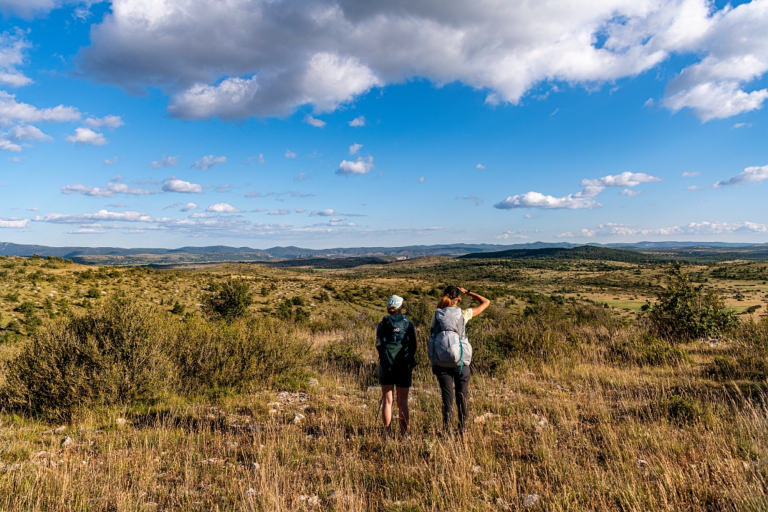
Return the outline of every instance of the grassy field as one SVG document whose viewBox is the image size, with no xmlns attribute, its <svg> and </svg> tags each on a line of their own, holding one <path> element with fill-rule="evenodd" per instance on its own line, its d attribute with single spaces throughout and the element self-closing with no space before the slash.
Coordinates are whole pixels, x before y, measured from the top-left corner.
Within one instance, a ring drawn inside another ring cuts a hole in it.
<svg viewBox="0 0 768 512">
<path fill-rule="evenodd" d="M 655 302 L 665 287 L 666 267 L 612 262 L 422 259 L 348 269 L 272 268 L 255 265 L 225 265 L 169 270 L 83 266 L 56 259 L 0 257 L 0 403 L 0 509 L 111 511 L 188 510 L 370 510 L 393 511 L 450 510 L 768 510 L 768 321 L 764 316 L 768 290 L 768 266 L 760 262 L 686 266 L 693 285 L 714 289 L 737 314 L 739 324 L 718 335 L 686 340 L 663 339 L 653 334 L 642 305 Z M 492 298 L 492 308 L 468 325 L 475 353 L 470 391 L 471 425 L 464 436 L 441 434 L 439 389 L 425 359 L 426 324 L 445 284 L 459 284 Z M 379 424 L 373 334 L 389 294 L 403 294 L 417 328 L 421 351 L 411 394 L 412 436 L 384 439 Z M 246 280 L 254 298 L 243 320 L 216 320 L 205 312 L 206 296 L 232 277 Z M 119 367 L 98 357 L 132 349 L 138 355 Z M 88 373 L 84 360 L 109 371 Z M 104 349 L 104 332 L 115 339 Z"/>
</svg>

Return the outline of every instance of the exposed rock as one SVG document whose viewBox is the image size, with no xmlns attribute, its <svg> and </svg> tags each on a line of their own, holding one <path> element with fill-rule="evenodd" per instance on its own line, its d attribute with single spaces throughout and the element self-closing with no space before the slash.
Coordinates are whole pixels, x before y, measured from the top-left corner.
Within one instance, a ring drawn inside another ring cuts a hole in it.
<svg viewBox="0 0 768 512">
<path fill-rule="evenodd" d="M 68 436 L 61 440 L 61 447 L 66 447 L 72 444 L 73 442 L 73 440 Z"/>
<path fill-rule="evenodd" d="M 304 415 L 300 413 L 296 413 L 292 422 L 295 424 L 299 424 L 303 422 L 305 418 L 305 416 Z"/>
<path fill-rule="evenodd" d="M 525 497 L 523 501 L 523 505 L 527 507 L 533 506 L 534 504 L 538 502 L 540 498 L 538 494 L 530 494 Z"/>
</svg>

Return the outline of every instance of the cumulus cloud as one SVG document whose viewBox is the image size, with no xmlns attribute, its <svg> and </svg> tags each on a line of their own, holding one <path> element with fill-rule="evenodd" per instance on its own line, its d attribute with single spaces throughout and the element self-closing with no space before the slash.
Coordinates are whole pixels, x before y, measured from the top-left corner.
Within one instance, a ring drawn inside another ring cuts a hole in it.
<svg viewBox="0 0 768 512">
<path fill-rule="evenodd" d="M 369 173 L 374 167 L 374 161 L 372 156 L 364 157 L 360 156 L 355 161 L 342 160 L 335 174 L 346 175 L 360 175 Z"/>
<path fill-rule="evenodd" d="M 311 115 L 307 115 L 304 120 L 304 122 L 314 127 L 323 128 L 326 124 L 326 122 L 320 119 L 316 118 Z"/>
<path fill-rule="evenodd" d="M 700 35 L 694 46 L 704 56 L 699 61 L 685 68 L 668 86 L 664 105 L 674 111 L 689 107 L 703 121 L 728 117 L 761 108 L 768 97 L 768 89 L 747 90 L 748 84 L 764 75 L 768 70 L 768 11 L 764 1 L 755 0 L 733 8 L 729 6 L 707 17 Z"/>
<path fill-rule="evenodd" d="M 104 209 L 95 212 L 82 214 L 63 214 L 55 213 L 42 216 L 36 216 L 33 220 L 37 222 L 43 222 L 63 224 L 79 224 L 97 221 L 141 222 L 146 223 L 154 221 L 150 215 L 134 211 L 116 212 Z"/>
<path fill-rule="evenodd" d="M 740 185 L 748 183 L 754 183 L 763 181 L 768 179 L 768 165 L 764 166 L 752 166 L 746 168 L 740 173 L 727 180 L 719 181 L 713 187 L 718 188 L 726 186 Z"/>
<path fill-rule="evenodd" d="M 206 210 L 207 212 L 218 213 L 239 213 L 242 211 L 228 203 L 221 202 L 219 203 L 215 203 L 210 205 Z"/>
<path fill-rule="evenodd" d="M 77 108 L 61 105 L 50 108 L 38 108 L 32 105 L 26 103 L 18 102 L 15 95 L 8 93 L 4 91 L 0 91 L 0 125 L 15 123 L 58 122 L 65 122 L 74 121 L 80 119 L 81 115 Z"/>
<path fill-rule="evenodd" d="M 11 136 L 14 141 L 40 141 L 51 140 L 51 137 L 38 128 L 32 125 L 16 125 L 11 131 Z"/>
<path fill-rule="evenodd" d="M 30 220 L 26 219 L 8 219 L 0 218 L 0 228 L 26 228 Z"/>
<path fill-rule="evenodd" d="M 366 120 L 364 116 L 359 116 L 349 121 L 348 125 L 351 127 L 364 127 L 366 124 Z"/>
<path fill-rule="evenodd" d="M 104 165 L 113 165 L 118 162 L 118 157 L 116 156 L 110 159 L 106 159 L 103 161 Z"/>
<path fill-rule="evenodd" d="M 336 211 L 333 209 L 323 209 L 321 210 L 314 210 L 309 214 L 312 216 L 332 217 L 333 216 L 338 215 Z"/>
<path fill-rule="evenodd" d="M 18 15 L 25 18 L 30 18 L 36 15 L 48 12 L 57 6 L 62 1 L 46 0 L 0 0 L 0 13 L 7 15 Z"/>
<path fill-rule="evenodd" d="M 475 166 L 476 169 L 480 170 L 484 170 L 486 167 L 485 165 L 481 163 L 477 163 Z"/>
<path fill-rule="evenodd" d="M 284 153 L 284 157 L 288 159 L 293 159 L 297 158 L 297 154 L 296 153 L 289 149 Z"/>
<path fill-rule="evenodd" d="M 736 222 L 714 221 L 695 221 L 687 224 L 666 226 L 653 228 L 643 227 L 634 225 L 615 223 L 608 223 L 600 224 L 594 228 L 584 228 L 579 231 L 579 235 L 585 237 L 627 237 L 650 236 L 659 236 L 663 237 L 689 235 L 687 236 L 720 235 L 739 233 L 768 233 L 768 225 L 751 221 Z M 561 234 L 561 237 L 574 237 L 573 232 Z"/>
<path fill-rule="evenodd" d="M 182 180 L 175 177 L 171 177 L 164 180 L 162 184 L 162 190 L 166 192 L 189 193 L 202 193 L 202 187 L 201 185 Z"/>
<path fill-rule="evenodd" d="M 588 85 L 633 76 L 648 70 L 675 54 L 693 54 L 693 63 L 668 88 L 669 109 L 693 108 L 702 119 L 750 109 L 761 101 L 762 91 L 741 91 L 741 85 L 765 72 L 766 13 L 763 0 L 717 10 L 709 0 L 625 0 L 513 3 L 497 0 L 480 3 L 402 2 L 355 2 L 348 0 L 319 0 L 315 2 L 269 2 L 200 0 L 192 10 L 187 1 L 113 0 L 111 10 L 91 31 L 92 44 L 79 55 L 82 68 L 94 77 L 129 88 L 160 87 L 170 95 L 169 112 L 182 118 L 271 116 L 284 115 L 304 105 L 312 105 L 316 113 L 331 111 L 375 87 L 423 76 L 437 85 L 457 81 L 487 92 L 487 103 L 516 103 L 539 82 L 556 81 Z M 733 106 L 713 113 L 713 105 L 696 99 L 691 91 L 702 85 L 730 93 Z M 737 73 L 723 70 L 729 66 L 743 69 Z"/>
<path fill-rule="evenodd" d="M 355 155 L 361 148 L 362 150 L 363 145 L 358 143 L 353 143 L 353 144 L 349 146 L 349 154 L 351 155 Z"/>
<path fill-rule="evenodd" d="M 21 146 L 7 139 L 0 137 L 0 150 L 3 150 L 13 152 L 21 152 Z"/>
<path fill-rule="evenodd" d="M 92 128 L 97 129 L 104 127 L 112 128 L 116 128 L 125 125 L 121 117 L 116 115 L 108 115 L 102 118 L 94 118 L 92 117 L 85 119 L 84 124 Z"/>
<path fill-rule="evenodd" d="M 537 208 L 548 209 L 590 209 L 601 205 L 594 199 L 608 187 L 634 187 L 643 183 L 656 182 L 661 181 L 660 178 L 644 173 L 623 172 L 616 175 L 609 175 L 594 179 L 585 179 L 581 181 L 582 191 L 562 196 L 554 196 L 532 191 L 522 194 L 512 195 L 493 206 L 498 209 Z M 622 195 L 637 195 L 631 191 Z"/>
<path fill-rule="evenodd" d="M 682 178 L 683 177 L 695 177 L 700 175 L 700 172 L 696 171 L 685 171 L 681 173 Z"/>
<path fill-rule="evenodd" d="M 67 139 L 69 142 L 89 145 L 99 146 L 107 144 L 107 140 L 102 133 L 97 132 L 89 128 L 83 127 L 77 127 L 73 135 L 68 136 Z"/>
<path fill-rule="evenodd" d="M 291 213 L 290 210 L 286 209 L 275 209 L 277 210 L 272 210 L 267 213 L 268 215 L 275 216 L 279 216 L 288 215 Z"/>
<path fill-rule="evenodd" d="M 87 196 L 100 197 L 112 197 L 117 194 L 136 195 L 147 195 L 151 193 L 148 189 L 130 188 L 127 184 L 111 182 L 105 187 L 97 187 L 85 186 L 80 184 L 72 185 L 66 185 L 61 188 L 62 193 L 67 194 L 79 194 Z"/>
<path fill-rule="evenodd" d="M 209 169 L 218 164 L 226 163 L 227 159 L 226 156 L 215 156 L 211 154 L 204 156 L 193 164 L 192 167 L 205 171 Z"/>
<path fill-rule="evenodd" d="M 186 212 L 194 210 L 198 208 L 197 204 L 193 202 L 187 202 L 181 209 L 181 211 Z"/>
<path fill-rule="evenodd" d="M 247 158 L 246 162 L 249 164 L 256 162 L 260 164 L 264 164 L 265 163 L 265 159 L 263 153 L 259 153 L 258 155 L 251 156 Z"/>
<path fill-rule="evenodd" d="M 31 79 L 18 70 L 19 66 L 23 65 L 24 61 L 24 52 L 31 46 L 20 29 L 13 32 L 0 33 L 0 83 L 12 87 L 20 87 L 32 83 Z"/>
<path fill-rule="evenodd" d="M 156 161 L 152 161 L 150 164 L 151 167 L 156 168 L 162 168 L 167 167 L 174 166 L 178 165 L 178 156 L 165 156 L 161 159 Z"/>
</svg>

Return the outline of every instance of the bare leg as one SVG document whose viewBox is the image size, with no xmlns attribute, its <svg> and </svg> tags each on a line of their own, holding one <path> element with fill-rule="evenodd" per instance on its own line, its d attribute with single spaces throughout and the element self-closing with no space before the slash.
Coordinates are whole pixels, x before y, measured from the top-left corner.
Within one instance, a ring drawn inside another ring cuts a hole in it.
<svg viewBox="0 0 768 512">
<path fill-rule="evenodd" d="M 408 431 L 409 416 L 408 401 L 409 388 L 405 388 L 397 387 L 396 393 L 400 430 L 401 434 L 405 435 Z"/>
<path fill-rule="evenodd" d="M 385 429 L 389 430 L 391 422 L 392 415 L 393 397 L 393 393 L 394 385 L 382 385 L 382 421 Z"/>
</svg>

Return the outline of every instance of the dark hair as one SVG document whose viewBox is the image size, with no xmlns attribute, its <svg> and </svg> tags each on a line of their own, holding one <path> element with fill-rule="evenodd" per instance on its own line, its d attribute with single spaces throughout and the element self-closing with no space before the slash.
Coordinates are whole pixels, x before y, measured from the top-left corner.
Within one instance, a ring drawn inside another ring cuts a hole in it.
<svg viewBox="0 0 768 512">
<path fill-rule="evenodd" d="M 440 309 L 451 306 L 453 301 L 460 296 L 461 293 L 458 287 L 450 285 L 446 287 L 443 293 L 443 296 L 440 300 L 437 307 Z"/>
</svg>

